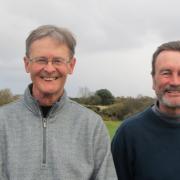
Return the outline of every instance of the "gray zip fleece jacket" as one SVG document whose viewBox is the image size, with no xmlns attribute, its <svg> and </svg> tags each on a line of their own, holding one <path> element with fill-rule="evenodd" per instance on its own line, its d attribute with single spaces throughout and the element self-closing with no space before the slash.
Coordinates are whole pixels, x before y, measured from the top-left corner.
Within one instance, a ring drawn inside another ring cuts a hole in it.
<svg viewBox="0 0 180 180">
<path fill-rule="evenodd" d="M 110 150 L 110 140 L 103 122 L 99 116 L 90 110 L 72 101 L 64 94 L 60 101 L 54 104 L 47 117 L 48 118 L 43 118 L 37 101 L 32 97 L 28 88 L 27 87 L 23 98 L 13 103 L 4 106 L 0 108 L 0 180 L 117 180 L 113 162 Z"/>
</svg>

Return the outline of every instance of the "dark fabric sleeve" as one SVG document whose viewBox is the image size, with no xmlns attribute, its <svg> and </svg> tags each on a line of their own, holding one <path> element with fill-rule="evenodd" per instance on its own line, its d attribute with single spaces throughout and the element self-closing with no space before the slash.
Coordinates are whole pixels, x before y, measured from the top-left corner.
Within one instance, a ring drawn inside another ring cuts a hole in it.
<svg viewBox="0 0 180 180">
<path fill-rule="evenodd" d="M 111 145 L 113 158 L 116 170 L 118 177 L 119 180 L 133 180 L 133 150 L 131 146 L 131 141 L 132 140 L 128 139 L 128 136 L 125 131 L 125 126 L 124 128 L 122 124 L 122 127 L 119 127 L 119 128 L 116 133 L 116 134 L 113 139 Z"/>
</svg>

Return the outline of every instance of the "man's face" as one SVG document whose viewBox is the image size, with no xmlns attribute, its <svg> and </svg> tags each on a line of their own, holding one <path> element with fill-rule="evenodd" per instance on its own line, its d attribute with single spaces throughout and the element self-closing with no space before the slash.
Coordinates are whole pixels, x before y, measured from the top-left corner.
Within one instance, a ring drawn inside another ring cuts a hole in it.
<svg viewBox="0 0 180 180">
<path fill-rule="evenodd" d="M 180 111 L 180 52 L 176 51 L 169 51 L 165 50 L 167 51 L 162 51 L 157 57 L 155 65 L 155 74 L 153 77 L 153 88 L 155 91 L 160 104 L 160 110 L 165 111 L 165 112 L 169 109 L 179 109 Z"/>
<path fill-rule="evenodd" d="M 67 63 L 59 65 L 52 64 L 52 62 L 47 62 L 49 63 L 45 65 L 39 64 L 34 61 L 30 61 L 29 59 L 31 59 L 39 57 L 48 58 L 49 61 L 52 61 L 53 58 L 59 58 L 59 57 L 68 61 L 70 59 L 70 55 L 68 47 L 66 45 L 57 43 L 58 42 L 49 37 L 45 37 L 45 38 L 40 39 L 33 42 L 30 48 L 29 58 L 25 57 L 24 59 L 26 72 L 30 73 L 30 74 L 33 85 L 33 95 L 42 97 L 46 95 L 54 96 L 58 98 L 62 96 L 65 83 L 68 74 L 72 74 L 75 64 L 75 60 L 73 57 L 70 62 L 71 63 Z"/>
</svg>

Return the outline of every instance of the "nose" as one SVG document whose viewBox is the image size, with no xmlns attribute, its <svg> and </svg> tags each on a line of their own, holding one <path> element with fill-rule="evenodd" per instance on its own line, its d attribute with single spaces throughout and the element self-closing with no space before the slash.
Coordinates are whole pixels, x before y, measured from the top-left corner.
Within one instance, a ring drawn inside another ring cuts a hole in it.
<svg viewBox="0 0 180 180">
<path fill-rule="evenodd" d="M 180 85 L 180 75 L 178 74 L 174 74 L 171 79 L 171 83 L 170 81 L 171 85 Z"/>
<path fill-rule="evenodd" d="M 52 63 L 52 61 L 48 61 L 47 65 L 44 66 L 44 70 L 48 72 L 49 73 L 51 73 L 55 71 L 56 70 Z"/>
</svg>

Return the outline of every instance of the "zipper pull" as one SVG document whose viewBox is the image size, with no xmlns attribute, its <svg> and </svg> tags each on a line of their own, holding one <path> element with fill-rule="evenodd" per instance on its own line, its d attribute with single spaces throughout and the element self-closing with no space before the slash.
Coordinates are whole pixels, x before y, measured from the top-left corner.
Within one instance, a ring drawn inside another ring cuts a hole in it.
<svg viewBox="0 0 180 180">
<path fill-rule="evenodd" d="M 43 128 L 46 128 L 47 127 L 47 123 L 46 119 L 43 119 Z"/>
</svg>

